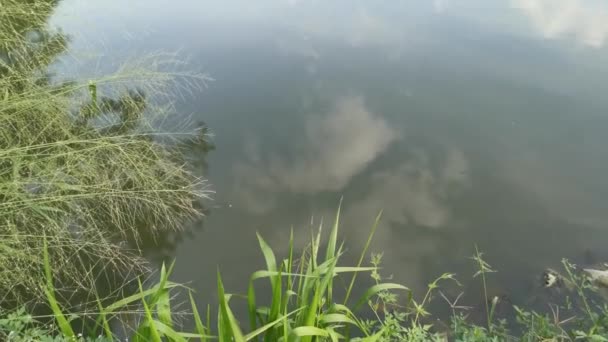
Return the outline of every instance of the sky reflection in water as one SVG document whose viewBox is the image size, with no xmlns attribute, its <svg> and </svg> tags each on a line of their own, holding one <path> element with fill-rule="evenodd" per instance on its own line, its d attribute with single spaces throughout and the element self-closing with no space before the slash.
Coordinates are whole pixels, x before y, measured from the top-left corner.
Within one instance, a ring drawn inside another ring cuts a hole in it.
<svg viewBox="0 0 608 342">
<path fill-rule="evenodd" d="M 364 243 L 376 213 L 384 208 L 384 217 L 372 250 L 385 252 L 385 272 L 417 289 L 439 273 L 452 270 L 465 279 L 474 272 L 468 257 L 477 243 L 497 269 L 495 290 L 521 299 L 532 288 L 539 271 L 565 257 L 581 260 L 586 253 L 605 258 L 608 212 L 608 137 L 608 100 L 604 94 L 607 75 L 608 3 L 599 0 L 421 1 L 317 1 L 313 0 L 215 1 L 130 1 L 126 8 L 123 1 L 63 1 L 55 21 L 73 36 L 73 51 L 88 51 L 81 65 L 87 65 L 87 56 L 116 62 L 152 51 L 181 49 L 181 55 L 189 57 L 193 69 L 208 71 L 216 80 L 205 93 L 180 103 L 180 110 L 204 119 L 214 133 L 217 150 L 209 157 L 209 178 L 217 193 L 203 231 L 182 245 L 177 254 L 177 278 L 193 282 L 203 293 L 213 288 L 216 264 L 225 269 L 227 287 L 244 292 L 248 273 L 261 266 L 262 259 L 255 242 L 255 231 L 260 231 L 276 249 L 284 252 L 291 225 L 300 246 L 307 242 L 311 219 L 332 218 L 340 196 L 344 196 L 343 234 L 352 253 Z"/>
</svg>

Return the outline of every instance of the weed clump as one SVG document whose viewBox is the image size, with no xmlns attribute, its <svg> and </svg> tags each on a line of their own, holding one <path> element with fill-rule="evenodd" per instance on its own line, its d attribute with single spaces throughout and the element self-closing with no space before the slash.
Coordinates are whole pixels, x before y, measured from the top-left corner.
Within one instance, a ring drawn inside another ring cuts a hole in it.
<svg viewBox="0 0 608 342">
<path fill-rule="evenodd" d="M 208 195 L 204 179 L 185 162 L 186 147 L 195 144 L 206 144 L 205 130 L 197 129 L 177 134 L 158 130 L 155 123 L 171 114 L 173 91 L 194 90 L 203 87 L 208 77 L 202 74 L 172 73 L 162 70 L 165 64 L 175 62 L 171 58 L 156 56 L 123 67 L 115 74 L 85 81 L 57 81 L 50 73 L 53 63 L 65 55 L 69 39 L 65 34 L 47 26 L 57 2 L 53 0 L 0 0 L 0 266 L 0 308 L 14 308 L 25 302 L 37 302 L 44 297 L 43 240 L 47 241 L 58 299 L 67 302 L 78 296 L 80 305 L 93 299 L 88 297 L 102 286 L 111 291 L 126 279 L 134 279 L 145 272 L 146 265 L 139 252 L 143 239 L 155 240 L 164 234 L 182 230 L 185 223 L 202 215 L 200 201 Z"/>
</svg>

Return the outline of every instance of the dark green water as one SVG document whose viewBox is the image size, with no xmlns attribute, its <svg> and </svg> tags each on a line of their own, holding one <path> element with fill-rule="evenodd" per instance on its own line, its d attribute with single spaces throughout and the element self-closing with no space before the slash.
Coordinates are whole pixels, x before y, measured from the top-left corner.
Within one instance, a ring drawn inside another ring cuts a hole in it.
<svg viewBox="0 0 608 342">
<path fill-rule="evenodd" d="M 602 1 L 562 0 L 457 0 L 382 1 L 246 0 L 112 1 L 63 0 L 54 19 L 72 38 L 72 47 L 98 66 L 119 64 L 128 58 L 157 51 L 179 51 L 193 70 L 208 72 L 215 80 L 203 93 L 179 102 L 178 111 L 206 121 L 215 136 L 216 150 L 208 156 L 208 177 L 215 194 L 202 230 L 178 245 L 175 279 L 190 283 L 202 294 L 215 293 L 215 270 L 220 265 L 229 291 L 245 293 L 248 275 L 263 264 L 254 234 L 258 230 L 279 253 L 285 252 L 291 225 L 301 247 L 308 239 L 311 219 L 330 221 L 340 198 L 344 195 L 342 236 L 349 248 L 349 261 L 364 243 L 376 214 L 383 208 L 384 216 L 372 249 L 384 253 L 384 273 L 418 290 L 443 271 L 456 272 L 466 285 L 474 271 L 471 259 L 475 242 L 498 271 L 493 277 L 491 292 L 508 295 L 515 304 L 529 296 L 542 269 L 558 264 L 563 256 L 581 262 L 608 257 L 608 95 L 608 3 Z"/>
</svg>

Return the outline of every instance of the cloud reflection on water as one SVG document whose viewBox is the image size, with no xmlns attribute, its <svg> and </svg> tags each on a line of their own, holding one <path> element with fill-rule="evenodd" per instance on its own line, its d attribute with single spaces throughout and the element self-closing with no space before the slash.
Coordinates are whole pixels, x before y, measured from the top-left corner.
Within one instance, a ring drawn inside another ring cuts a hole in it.
<svg viewBox="0 0 608 342">
<path fill-rule="evenodd" d="M 456 194 L 469 183 L 469 167 L 468 162 L 463 152 L 454 148 L 446 149 L 444 156 L 433 161 L 424 149 L 416 149 L 411 158 L 405 159 L 396 167 L 378 171 L 371 175 L 370 191 L 361 201 L 351 204 L 351 211 L 362 219 L 366 217 L 373 217 L 378 210 L 384 208 L 384 221 L 388 224 L 413 225 L 428 228 L 439 228 L 448 224 L 451 214 L 448 204 L 449 198 Z M 438 164 L 435 168 L 432 164 Z"/>
<path fill-rule="evenodd" d="M 293 157 L 289 158 L 275 154 L 263 158 L 259 156 L 255 146 L 248 142 L 247 153 L 248 162 L 237 162 L 234 168 L 238 182 L 237 190 L 240 194 L 237 198 L 249 203 L 245 207 L 254 212 L 265 212 L 274 208 L 270 202 L 265 205 L 258 200 L 261 193 L 276 193 L 286 192 L 294 194 L 313 194 L 328 191 L 340 191 L 361 171 L 399 137 L 398 133 L 383 119 L 370 112 L 360 96 L 337 99 L 329 113 L 322 115 L 311 115 L 307 117 L 301 137 L 296 133 L 291 148 Z"/>
<path fill-rule="evenodd" d="M 608 7 L 606 2 L 595 2 L 579 0 L 511 0 L 512 7 L 519 9 L 524 12 L 536 29 L 546 38 L 551 39 L 560 38 L 564 36 L 572 36 L 579 40 L 584 44 L 592 47 L 599 48 L 603 46 L 608 36 Z"/>
</svg>

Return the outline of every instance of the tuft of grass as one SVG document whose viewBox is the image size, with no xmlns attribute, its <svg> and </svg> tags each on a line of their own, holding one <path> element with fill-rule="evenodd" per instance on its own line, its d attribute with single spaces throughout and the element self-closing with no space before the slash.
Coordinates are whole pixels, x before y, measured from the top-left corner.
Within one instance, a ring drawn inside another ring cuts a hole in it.
<svg viewBox="0 0 608 342">
<path fill-rule="evenodd" d="M 0 308 L 11 310 L 27 304 L 46 302 L 48 298 L 44 255 L 48 254 L 49 268 L 56 287 L 54 298 L 68 311 L 97 307 L 98 295 L 103 299 L 115 295 L 128 280 L 133 280 L 149 271 L 140 251 L 147 242 L 161 241 L 165 235 L 177 234 L 184 229 L 185 223 L 201 217 L 200 201 L 208 197 L 209 192 L 205 181 L 188 161 L 188 150 L 199 145 L 208 150 L 206 130 L 198 128 L 186 131 L 186 121 L 171 132 L 161 126 L 173 112 L 172 101 L 178 96 L 202 90 L 209 79 L 205 74 L 169 71 L 180 66 L 172 55 L 154 55 L 128 63 L 112 74 L 78 80 L 65 81 L 66 76 L 50 74 L 52 63 L 67 57 L 69 37 L 47 25 L 58 1 L 52 0 L 0 0 L 0 266 Z"/>
<path fill-rule="evenodd" d="M 274 341 L 281 339 L 288 341 L 296 340 L 303 341 L 310 341 L 323 337 L 337 339 L 346 335 L 349 326 L 353 326 L 362 334 L 369 336 L 355 312 L 357 308 L 352 310 L 335 298 L 335 278 L 342 274 L 373 271 L 375 267 L 345 267 L 338 264 L 344 250 L 338 243 L 340 213 L 339 208 L 328 238 L 326 251 L 322 259 L 320 253 L 322 225 L 312 238 L 310 243 L 302 252 L 296 263 L 293 246 L 293 232 L 290 236 L 288 255 L 282 262 L 278 262 L 271 248 L 262 237 L 258 235 L 258 241 L 266 263 L 266 269 L 254 272 L 250 279 L 247 297 L 249 323 L 252 330 L 263 328 L 263 332 L 253 338 L 253 340 Z M 254 282 L 268 277 L 270 289 L 271 299 L 267 306 L 256 302 L 257 295 Z M 374 286 L 360 298 L 359 302 L 364 302 L 380 290 Z M 406 288 L 400 286 L 388 284 L 379 284 L 385 288 Z"/>
<path fill-rule="evenodd" d="M 471 257 L 475 262 L 478 269 L 473 278 L 480 276 L 483 290 L 483 298 L 486 317 L 486 321 L 489 332 L 492 333 L 493 323 L 492 325 L 496 302 L 488 297 L 487 286 L 486 274 L 495 272 L 487 262 L 483 259 L 483 253 L 481 253 L 475 244 L 475 253 L 473 257 Z"/>
</svg>

